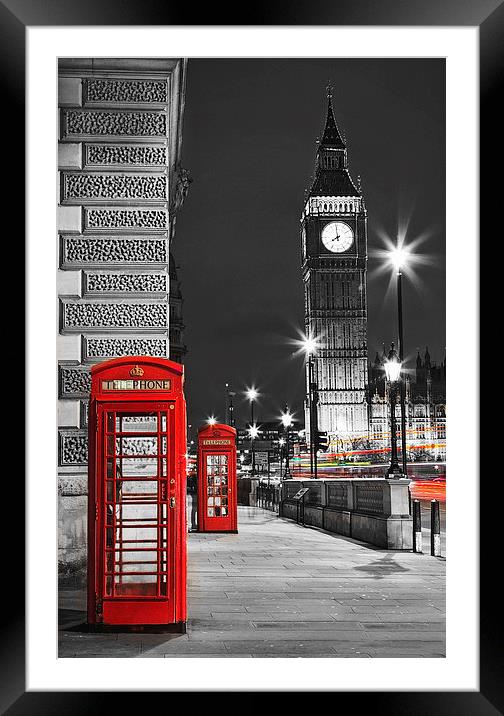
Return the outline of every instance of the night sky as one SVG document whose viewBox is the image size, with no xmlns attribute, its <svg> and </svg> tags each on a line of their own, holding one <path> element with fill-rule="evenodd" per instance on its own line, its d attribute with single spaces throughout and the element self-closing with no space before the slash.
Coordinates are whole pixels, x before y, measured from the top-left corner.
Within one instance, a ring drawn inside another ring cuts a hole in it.
<svg viewBox="0 0 504 716">
<path fill-rule="evenodd" d="M 314 172 L 317 138 L 322 134 L 327 110 L 326 85 L 332 83 L 335 118 L 347 144 L 350 173 L 355 182 L 360 174 L 368 215 L 368 349 L 370 360 L 396 337 L 397 327 L 395 289 L 389 284 L 393 272 L 375 252 L 384 248 L 383 235 L 394 237 L 406 228 L 406 245 L 421 238 L 414 251 L 423 261 L 415 265 L 415 275 L 403 278 L 405 354 L 412 360 L 428 346 L 432 361 L 442 361 L 445 344 L 445 61 L 428 59 L 335 59 L 189 59 L 183 137 L 183 165 L 194 179 L 179 217 L 173 249 L 184 299 L 184 340 L 189 350 L 185 360 L 188 419 L 193 431 L 211 414 L 224 421 L 224 386 L 227 381 L 237 393 L 234 400 L 237 425 L 249 419 L 249 404 L 241 392 L 252 384 L 262 393 L 255 412 L 259 422 L 276 419 L 286 402 L 302 419 L 303 383 L 303 360 L 289 340 L 298 338 L 303 326 L 303 298 L 299 229 L 305 189 L 309 189 Z"/>
</svg>

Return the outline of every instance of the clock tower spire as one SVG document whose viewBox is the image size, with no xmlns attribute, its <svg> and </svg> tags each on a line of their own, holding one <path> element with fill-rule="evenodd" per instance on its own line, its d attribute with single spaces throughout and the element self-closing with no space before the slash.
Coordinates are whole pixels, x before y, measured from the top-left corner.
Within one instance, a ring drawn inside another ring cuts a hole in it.
<svg viewBox="0 0 504 716">
<path fill-rule="evenodd" d="M 349 172 L 346 144 L 337 126 L 332 101 L 332 91 L 329 85 L 327 96 L 327 114 L 323 133 L 317 147 L 315 173 L 311 188 L 306 197 L 301 219 L 302 249 L 302 268 L 305 296 L 305 330 L 307 335 L 317 337 L 319 346 L 313 367 L 318 394 L 317 409 L 317 429 L 327 431 L 332 441 L 364 437 L 367 431 L 367 405 L 365 397 L 365 388 L 367 381 L 367 215 L 359 185 L 354 184 Z M 311 432 L 310 418 L 308 406 L 306 412 L 307 432 Z"/>
</svg>

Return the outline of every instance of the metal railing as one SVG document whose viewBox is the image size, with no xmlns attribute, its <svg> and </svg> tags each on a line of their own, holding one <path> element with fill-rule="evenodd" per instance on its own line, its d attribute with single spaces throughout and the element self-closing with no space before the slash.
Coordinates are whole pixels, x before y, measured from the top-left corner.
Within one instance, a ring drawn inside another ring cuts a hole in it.
<svg viewBox="0 0 504 716">
<path fill-rule="evenodd" d="M 258 483 L 256 490 L 256 503 L 258 507 L 279 513 L 280 494 L 281 490 L 279 486 L 265 483 Z"/>
</svg>

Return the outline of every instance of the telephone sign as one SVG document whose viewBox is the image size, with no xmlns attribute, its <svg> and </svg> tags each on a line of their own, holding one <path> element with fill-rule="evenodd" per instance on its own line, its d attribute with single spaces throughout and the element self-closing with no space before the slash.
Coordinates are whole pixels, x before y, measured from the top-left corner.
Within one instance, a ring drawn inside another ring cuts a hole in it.
<svg viewBox="0 0 504 716">
<path fill-rule="evenodd" d="M 89 625 L 172 625 L 177 631 L 185 631 L 186 611 L 186 539 L 185 486 L 186 423 L 182 365 L 168 360 L 150 357 L 124 357 L 98 364 L 91 368 L 92 383 L 89 410 L 88 621 Z"/>
</svg>

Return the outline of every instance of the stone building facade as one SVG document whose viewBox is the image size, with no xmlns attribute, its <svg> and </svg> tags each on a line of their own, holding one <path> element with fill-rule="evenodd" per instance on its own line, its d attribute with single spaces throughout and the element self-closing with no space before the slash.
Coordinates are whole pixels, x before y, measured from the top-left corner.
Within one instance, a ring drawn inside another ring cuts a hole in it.
<svg viewBox="0 0 504 716">
<path fill-rule="evenodd" d="M 406 441 L 408 461 L 444 461 L 446 457 L 446 358 L 438 365 L 432 361 L 427 347 L 423 358 L 417 353 L 415 369 L 406 375 L 405 398 L 406 424 Z M 380 356 L 377 352 L 373 363 L 369 367 L 368 403 L 369 417 L 369 445 L 371 449 L 382 450 L 390 446 L 390 418 L 389 387 L 385 378 L 384 363 L 386 359 L 385 350 Z M 398 401 L 396 408 L 399 449 L 401 444 L 400 413 L 400 405 Z M 384 459 L 389 459 L 387 454 Z"/>
<path fill-rule="evenodd" d="M 174 235 L 176 216 L 185 196 L 189 180 L 180 164 L 186 73 L 185 59 L 115 59 L 69 58 L 59 60 L 58 225 L 58 308 L 59 320 L 58 353 L 59 386 L 58 413 L 59 564 L 62 583 L 78 583 L 84 576 L 86 560 L 87 480 L 87 410 L 90 381 L 89 368 L 93 363 L 124 355 L 148 355 L 176 358 L 170 348 L 170 246 Z M 176 299 L 180 304 L 180 291 L 177 282 Z"/>
</svg>

